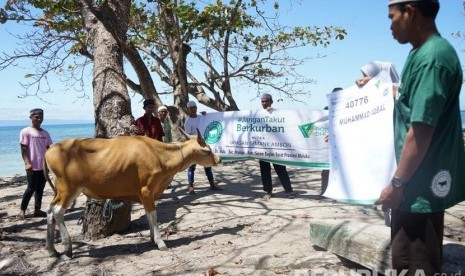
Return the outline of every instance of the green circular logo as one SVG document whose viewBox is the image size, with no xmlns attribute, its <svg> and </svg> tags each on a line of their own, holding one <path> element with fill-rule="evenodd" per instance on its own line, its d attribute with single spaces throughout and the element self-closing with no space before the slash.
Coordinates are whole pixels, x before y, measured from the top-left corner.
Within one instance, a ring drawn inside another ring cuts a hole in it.
<svg viewBox="0 0 465 276">
<path fill-rule="evenodd" d="M 220 122 L 216 121 L 212 121 L 206 128 L 204 134 L 205 139 L 206 143 L 211 144 L 213 144 L 217 142 L 221 137 L 223 130 L 223 128 Z"/>
</svg>

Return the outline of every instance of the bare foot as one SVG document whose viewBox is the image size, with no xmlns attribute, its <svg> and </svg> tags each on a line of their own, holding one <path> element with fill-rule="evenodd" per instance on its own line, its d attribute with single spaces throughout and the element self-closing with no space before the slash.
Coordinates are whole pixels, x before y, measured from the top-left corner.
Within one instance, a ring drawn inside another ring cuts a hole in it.
<svg viewBox="0 0 465 276">
<path fill-rule="evenodd" d="M 25 218 L 25 211 L 24 210 L 20 210 L 19 215 L 18 213 L 17 217 L 19 220 L 24 220 Z"/>
<path fill-rule="evenodd" d="M 210 188 L 210 190 L 215 191 L 221 191 L 222 189 L 217 186 L 213 185 L 211 185 Z"/>
<path fill-rule="evenodd" d="M 272 193 L 268 193 L 266 194 L 263 196 L 262 196 L 261 200 L 264 201 L 269 201 L 272 196 L 273 198 L 273 194 Z"/>
</svg>

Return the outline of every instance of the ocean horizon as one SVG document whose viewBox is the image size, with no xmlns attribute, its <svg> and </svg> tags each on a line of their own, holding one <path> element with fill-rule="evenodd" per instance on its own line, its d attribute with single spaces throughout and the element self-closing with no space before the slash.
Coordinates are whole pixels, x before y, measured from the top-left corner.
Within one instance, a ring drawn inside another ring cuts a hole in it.
<svg viewBox="0 0 465 276">
<path fill-rule="evenodd" d="M 2 139 L 2 143 L 0 143 L 0 177 L 10 177 L 18 175 L 25 175 L 24 166 L 20 152 L 19 139 L 20 130 L 25 127 L 30 125 L 30 121 L 18 120 L 13 120 L 8 123 L 2 125 L 6 120 L 0 120 L 0 136 Z M 84 121 L 48 120 L 41 126 L 49 132 L 54 143 L 58 142 L 64 139 L 73 138 L 92 138 L 94 135 L 94 122 Z M 465 133 L 465 110 L 461 110 L 462 125 L 462 129 Z"/>
<path fill-rule="evenodd" d="M 25 170 L 23 161 L 21 156 L 19 142 L 19 132 L 25 127 L 30 126 L 30 120 L 25 123 L 18 125 L 8 125 L 0 126 L 0 136 L 2 139 L 2 143 L 0 143 L 0 177 L 9 177 L 19 175 L 25 175 Z M 42 127 L 49 132 L 54 143 L 58 142 L 64 139 L 73 138 L 90 138 L 94 136 L 94 123 L 60 124 L 54 124 L 48 121 L 42 124 Z"/>
<path fill-rule="evenodd" d="M 44 128 L 49 125 L 67 125 L 86 124 L 94 124 L 94 120 L 74 120 L 54 119 L 45 119 L 42 125 Z M 9 126 L 29 126 L 31 123 L 30 119 L 10 120 L 6 120 L 2 119 L 4 120 L 0 120 L 0 127 Z"/>
</svg>

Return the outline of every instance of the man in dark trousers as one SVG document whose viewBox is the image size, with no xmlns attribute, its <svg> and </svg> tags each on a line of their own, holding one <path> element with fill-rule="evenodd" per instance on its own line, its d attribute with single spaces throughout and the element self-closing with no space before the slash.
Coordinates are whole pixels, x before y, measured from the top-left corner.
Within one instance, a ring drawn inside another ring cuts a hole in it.
<svg viewBox="0 0 465 276">
<path fill-rule="evenodd" d="M 52 141 L 49 133 L 41 127 L 44 117 L 43 109 L 37 108 L 30 111 L 31 126 L 21 130 L 20 135 L 20 146 L 22 158 L 24 162 L 27 176 L 27 187 L 23 195 L 20 208 L 19 219 L 24 219 L 25 217 L 27 207 L 33 194 L 35 197 L 35 202 L 33 216 L 36 217 L 46 217 L 46 213 L 41 210 L 42 199 L 46 181 L 43 170 L 43 164 L 45 153 L 52 144 Z"/>
<path fill-rule="evenodd" d="M 410 51 L 404 66 L 395 99 L 394 114 L 394 128 L 397 169 L 391 181 L 383 190 L 378 201 L 384 210 L 392 208 L 391 234 L 392 248 L 392 266 L 396 271 L 395 275 L 441 275 L 442 259 L 442 249 L 444 230 L 444 210 L 451 207 L 465 199 L 465 157 L 459 106 L 459 95 L 463 80 L 462 68 L 455 50 L 448 41 L 441 37 L 436 27 L 435 19 L 439 9 L 439 0 L 389 0 L 389 15 L 393 37 L 401 44 L 409 44 L 413 47 Z"/>
<path fill-rule="evenodd" d="M 263 189 L 266 193 L 262 198 L 262 200 L 267 201 L 273 196 L 273 191 L 271 173 L 271 163 L 264 161 L 259 161 L 260 166 L 260 170 L 263 187 Z M 290 181 L 288 173 L 286 167 L 278 164 L 273 164 L 273 166 L 284 189 L 285 189 L 285 193 L 288 193 L 290 198 L 295 197 Z M 261 104 L 264 109 L 271 113 L 274 109 L 272 107 L 273 100 L 270 94 L 265 93 L 261 97 Z"/>
</svg>

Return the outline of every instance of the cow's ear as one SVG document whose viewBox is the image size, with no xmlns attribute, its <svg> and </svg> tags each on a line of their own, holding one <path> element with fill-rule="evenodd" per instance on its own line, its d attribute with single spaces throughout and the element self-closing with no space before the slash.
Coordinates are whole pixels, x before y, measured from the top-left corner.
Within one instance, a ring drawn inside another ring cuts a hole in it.
<svg viewBox="0 0 465 276">
<path fill-rule="evenodd" d="M 206 145 L 206 143 L 201 134 L 198 128 L 197 129 L 197 140 L 200 145 L 200 146 L 205 147 Z"/>
</svg>

